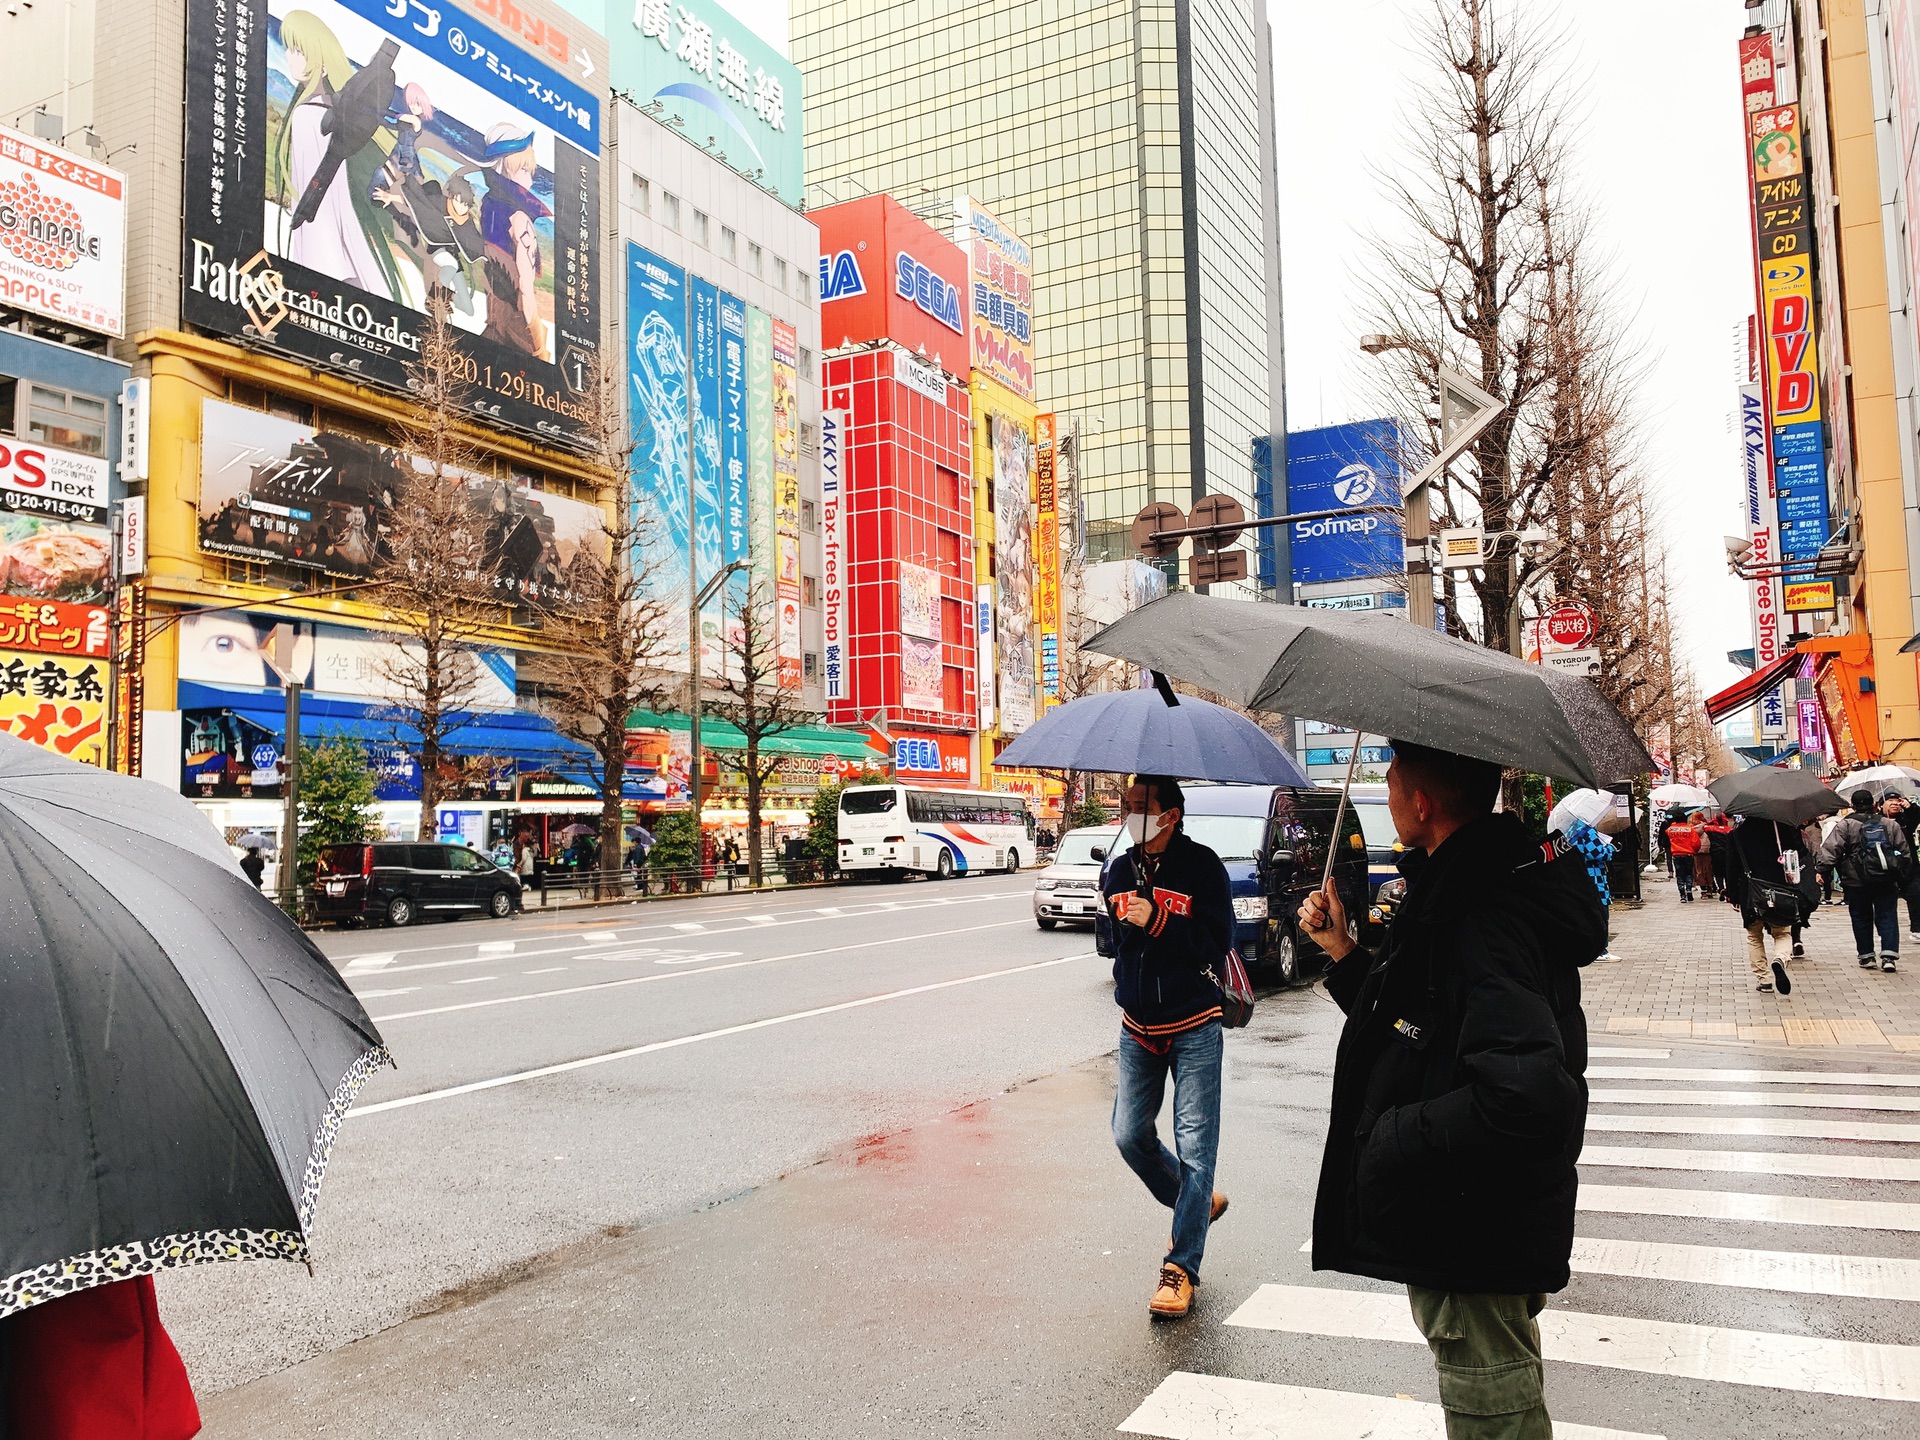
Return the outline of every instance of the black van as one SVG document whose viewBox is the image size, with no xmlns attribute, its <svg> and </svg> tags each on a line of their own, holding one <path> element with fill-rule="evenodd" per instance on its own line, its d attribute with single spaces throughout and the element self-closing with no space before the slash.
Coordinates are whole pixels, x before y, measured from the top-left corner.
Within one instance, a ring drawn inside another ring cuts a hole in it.
<svg viewBox="0 0 1920 1440">
<path fill-rule="evenodd" d="M 352 922 L 377 919 L 402 927 L 424 916 L 476 911 L 504 919 L 522 907 L 522 884 L 518 877 L 464 846 L 432 843 L 378 843 L 329 846 L 319 856 L 311 897 L 318 920 Z"/>
<path fill-rule="evenodd" d="M 1339 803 L 1339 792 L 1313 787 L 1244 785 L 1189 782 L 1181 786 L 1187 801 L 1185 827 L 1190 836 L 1220 853 L 1229 876 L 1236 915 L 1236 943 L 1246 964 L 1283 984 L 1291 984 L 1309 971 L 1324 968 L 1325 954 L 1297 925 L 1296 913 L 1309 894 L 1320 886 Z M 1359 816 L 1350 805 L 1341 826 L 1341 842 L 1333 868 L 1334 883 L 1350 917 L 1364 927 L 1369 906 L 1368 851 Z M 1114 954 L 1112 921 L 1103 909 L 1096 917 L 1096 948 L 1102 956 Z M 1126 851 L 1124 842 L 1115 850 L 1115 858 Z"/>
</svg>

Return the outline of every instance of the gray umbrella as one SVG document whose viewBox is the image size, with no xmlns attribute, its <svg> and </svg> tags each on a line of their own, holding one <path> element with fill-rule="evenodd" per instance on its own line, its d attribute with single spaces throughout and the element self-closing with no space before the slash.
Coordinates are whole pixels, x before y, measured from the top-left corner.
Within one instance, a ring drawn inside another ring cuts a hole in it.
<svg viewBox="0 0 1920 1440">
<path fill-rule="evenodd" d="M 106 773 L 0 734 L 0 1153 L 13 1161 L 0 1169 L 0 1317 L 68 1292 L 177 1265 L 258 1257 L 305 1261 L 317 1195 L 335 1131 L 366 1076 L 389 1058 L 374 1024 L 327 960 L 239 871 L 220 835 L 186 799 L 145 780 Z"/>
<path fill-rule="evenodd" d="M 1770 820 L 1799 827 L 1821 817 L 1848 809 L 1847 801 L 1807 771 L 1764 765 L 1715 779 L 1708 788 L 1726 813 Z"/>
<path fill-rule="evenodd" d="M 1088 639 L 1085 648 L 1162 670 L 1253 707 L 1340 724 L 1597 787 L 1648 772 L 1652 760 L 1619 713 L 1586 679 L 1556 672 L 1380 614 L 1245 602 L 1180 592 L 1149 603 Z"/>
<path fill-rule="evenodd" d="M 1199 698 L 1176 696 L 1162 677 L 1155 688 L 1088 695 L 1052 710 L 1000 752 L 995 765 L 1037 769 L 1069 769 L 1262 784 L 1310 785 L 1306 772 L 1250 719 Z"/>
</svg>

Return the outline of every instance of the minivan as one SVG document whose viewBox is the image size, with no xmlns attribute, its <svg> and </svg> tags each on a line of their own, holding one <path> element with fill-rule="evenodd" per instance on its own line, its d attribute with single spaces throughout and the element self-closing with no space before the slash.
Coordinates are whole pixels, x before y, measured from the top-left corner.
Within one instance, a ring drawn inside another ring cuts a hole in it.
<svg viewBox="0 0 1920 1440">
<path fill-rule="evenodd" d="M 353 923 L 376 920 L 403 927 L 424 916 L 477 912 L 504 919 L 522 907 L 523 889 L 520 878 L 465 846 L 431 843 L 336 844 L 321 851 L 311 893 L 317 919 Z"/>
<path fill-rule="evenodd" d="M 1219 854 L 1228 875 L 1236 918 L 1235 944 L 1246 964 L 1289 986 L 1310 969 L 1323 968 L 1325 953 L 1296 925 L 1299 906 L 1321 883 L 1340 795 L 1315 787 L 1278 786 L 1184 782 L 1184 833 Z M 1359 817 L 1351 806 L 1341 825 L 1341 843 L 1333 868 L 1334 883 L 1350 918 L 1365 926 L 1370 897 L 1368 848 Z M 1103 956 L 1114 954 L 1112 922 L 1103 910 L 1096 922 L 1096 947 Z M 1112 858 L 1126 852 L 1124 838 Z"/>
</svg>

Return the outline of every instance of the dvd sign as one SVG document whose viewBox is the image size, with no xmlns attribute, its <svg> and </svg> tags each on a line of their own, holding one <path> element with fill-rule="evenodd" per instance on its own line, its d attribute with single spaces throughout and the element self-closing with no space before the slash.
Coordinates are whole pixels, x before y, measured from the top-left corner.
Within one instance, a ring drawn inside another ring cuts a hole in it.
<svg viewBox="0 0 1920 1440">
<path fill-rule="evenodd" d="M 109 498 L 109 466 L 106 460 L 48 447 L 11 444 L 0 439 L 0 509 L 96 524 L 105 523 Z"/>
</svg>

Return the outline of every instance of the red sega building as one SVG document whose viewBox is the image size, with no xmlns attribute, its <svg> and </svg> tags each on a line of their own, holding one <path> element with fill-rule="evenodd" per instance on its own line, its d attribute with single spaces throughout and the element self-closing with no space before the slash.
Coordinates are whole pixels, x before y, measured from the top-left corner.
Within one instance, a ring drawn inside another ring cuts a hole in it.
<svg viewBox="0 0 1920 1440">
<path fill-rule="evenodd" d="M 963 250 L 889 197 L 876 196 L 809 213 L 821 235 L 823 548 L 828 610 L 825 667 L 829 721 L 878 721 L 892 738 L 896 776 L 904 781 L 974 784 L 972 735 L 977 728 L 975 582 L 967 260 Z"/>
</svg>

